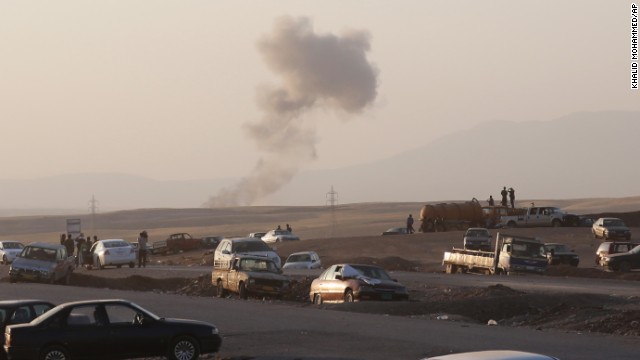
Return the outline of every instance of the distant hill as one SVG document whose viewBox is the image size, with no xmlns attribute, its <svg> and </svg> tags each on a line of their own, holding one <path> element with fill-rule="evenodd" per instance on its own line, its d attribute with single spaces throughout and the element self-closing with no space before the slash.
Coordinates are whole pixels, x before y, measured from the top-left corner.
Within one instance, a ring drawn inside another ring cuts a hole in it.
<svg viewBox="0 0 640 360">
<path fill-rule="evenodd" d="M 328 201 L 327 195 L 332 185 L 337 193 L 337 202 L 341 204 L 371 202 L 433 202 L 453 199 L 468 200 L 475 197 L 484 202 L 492 194 L 496 200 L 503 186 L 516 188 L 516 203 L 527 205 L 529 199 L 586 199 L 596 199 L 591 209 L 611 209 L 598 203 L 598 198 L 627 198 L 639 195 L 640 172 L 637 157 L 640 152 L 640 112 L 610 112 L 576 113 L 550 121 L 519 122 L 499 121 L 484 123 L 465 131 L 456 132 L 426 144 L 417 144 L 415 149 L 389 158 L 351 167 L 301 173 L 279 191 L 257 205 L 325 205 Z M 238 179 L 225 178 L 187 181 L 158 181 L 138 176 L 106 173 L 102 174 L 73 174 L 30 180 L 0 180 L 0 216 L 27 214 L 61 214 L 70 212 L 87 213 L 91 196 L 95 196 L 102 211 L 147 208 L 198 208 L 222 188 L 234 184 Z M 335 144 L 349 151 L 359 151 L 355 139 L 353 144 Z M 637 201 L 630 201 L 623 211 L 638 210 Z M 389 135 L 389 141 L 403 141 L 399 132 Z"/>
</svg>

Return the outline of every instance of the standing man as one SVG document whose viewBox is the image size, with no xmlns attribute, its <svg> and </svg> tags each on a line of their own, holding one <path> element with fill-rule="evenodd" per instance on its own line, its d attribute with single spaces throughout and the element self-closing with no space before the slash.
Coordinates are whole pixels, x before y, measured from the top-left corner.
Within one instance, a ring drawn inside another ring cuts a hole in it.
<svg viewBox="0 0 640 360">
<path fill-rule="evenodd" d="M 511 203 L 511 207 L 514 208 L 515 196 L 515 191 L 511 186 L 508 191 L 509 195 L 510 203 Z"/>
<path fill-rule="evenodd" d="M 146 267 L 147 254 L 145 253 L 147 252 L 148 236 L 146 230 L 140 233 L 138 239 L 138 268 L 142 267 Z"/>
<path fill-rule="evenodd" d="M 489 206 L 494 206 L 494 200 L 491 194 L 488 200 L 487 199 Z"/>
<path fill-rule="evenodd" d="M 83 264 L 83 250 L 85 242 L 84 234 L 82 233 L 81 233 L 76 240 L 77 255 L 76 258 L 76 266 L 82 266 Z"/>
<path fill-rule="evenodd" d="M 506 207 L 507 205 L 507 195 L 508 193 L 505 186 L 502 190 L 501 193 L 502 198 L 501 201 L 502 206 Z"/>
<path fill-rule="evenodd" d="M 412 214 L 409 214 L 409 215 L 406 221 L 406 230 L 407 234 L 411 234 L 414 233 L 413 225 L 414 221 L 413 217 L 412 219 Z"/>
</svg>

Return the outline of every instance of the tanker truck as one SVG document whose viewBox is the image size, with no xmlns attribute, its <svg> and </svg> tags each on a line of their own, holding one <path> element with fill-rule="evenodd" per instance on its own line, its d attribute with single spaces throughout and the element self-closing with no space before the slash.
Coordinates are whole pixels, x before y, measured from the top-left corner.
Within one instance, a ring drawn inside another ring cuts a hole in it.
<svg viewBox="0 0 640 360">
<path fill-rule="evenodd" d="M 470 227 L 486 227 L 485 217 L 483 213 L 483 208 L 475 197 L 471 201 L 460 203 L 444 203 L 424 205 L 420 212 L 420 218 L 421 224 L 419 229 L 423 232 L 444 231 L 451 230 L 464 230 Z"/>
</svg>

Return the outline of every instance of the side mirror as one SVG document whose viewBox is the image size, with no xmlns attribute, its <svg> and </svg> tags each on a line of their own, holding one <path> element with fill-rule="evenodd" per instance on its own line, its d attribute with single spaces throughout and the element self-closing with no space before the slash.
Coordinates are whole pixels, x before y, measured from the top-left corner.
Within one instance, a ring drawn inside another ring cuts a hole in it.
<svg viewBox="0 0 640 360">
<path fill-rule="evenodd" d="M 343 276 L 341 275 L 336 275 L 335 278 L 337 280 L 343 280 Z"/>
</svg>

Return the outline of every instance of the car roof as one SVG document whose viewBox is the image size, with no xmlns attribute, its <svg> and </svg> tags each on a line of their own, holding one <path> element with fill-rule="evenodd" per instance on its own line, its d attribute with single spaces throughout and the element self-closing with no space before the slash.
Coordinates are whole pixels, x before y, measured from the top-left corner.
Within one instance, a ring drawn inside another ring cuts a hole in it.
<svg viewBox="0 0 640 360">
<path fill-rule="evenodd" d="M 465 353 L 451 354 L 427 358 L 433 360 L 440 360 L 438 359 L 447 360 L 531 360 L 556 359 L 549 356 L 527 352 L 507 350 L 490 350 L 488 351 L 467 352 Z"/>
<path fill-rule="evenodd" d="M 35 247 L 46 248 L 51 249 L 55 249 L 64 248 L 64 245 L 46 243 L 36 242 L 35 243 L 31 243 L 26 246 Z"/>
<path fill-rule="evenodd" d="M 341 264 L 336 264 L 334 265 L 343 266 L 343 267 L 346 266 L 356 267 L 361 266 L 377 268 L 385 270 L 383 267 L 375 265 L 368 264 L 350 263 L 343 263 Z"/>
<path fill-rule="evenodd" d="M 123 239 L 105 239 L 97 241 L 100 242 L 112 242 L 119 241 L 123 241 L 127 242 Z"/>
<path fill-rule="evenodd" d="M 129 304 L 134 304 L 131 301 L 123 299 L 96 299 L 92 300 L 83 300 L 63 303 L 58 306 L 75 306 L 79 305 L 96 304 L 118 303 Z"/>
<path fill-rule="evenodd" d="M 22 242 L 15 240 L 0 240 L 0 243 L 22 243 Z"/>
<path fill-rule="evenodd" d="M 303 252 L 298 252 L 290 254 L 289 256 L 295 255 L 310 254 L 318 254 L 314 251 L 301 251 Z"/>
<path fill-rule="evenodd" d="M 232 242 L 254 242 L 259 241 L 263 242 L 261 239 L 252 237 L 238 237 L 234 238 L 227 238 L 223 240 L 229 240 Z"/>
<path fill-rule="evenodd" d="M 468 228 L 467 231 L 472 230 L 485 230 L 489 231 L 488 230 L 487 228 L 477 227 L 471 227 L 473 228 Z"/>
<path fill-rule="evenodd" d="M 39 304 L 43 303 L 47 304 L 51 304 L 49 301 L 33 299 L 22 299 L 20 300 L 4 300 L 0 301 L 0 307 L 7 306 L 25 305 L 28 304 Z"/>
</svg>

